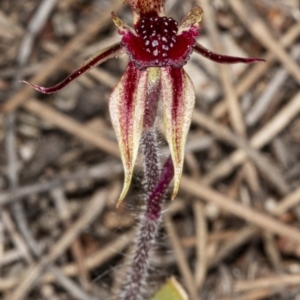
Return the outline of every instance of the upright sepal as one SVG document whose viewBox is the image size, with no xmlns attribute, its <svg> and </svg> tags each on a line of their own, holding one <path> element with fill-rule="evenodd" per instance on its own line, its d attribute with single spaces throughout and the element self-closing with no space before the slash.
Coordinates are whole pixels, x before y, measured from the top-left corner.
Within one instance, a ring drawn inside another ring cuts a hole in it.
<svg viewBox="0 0 300 300">
<path fill-rule="evenodd" d="M 137 156 L 143 128 L 145 105 L 147 94 L 148 71 L 142 71 L 134 67 L 133 63 L 130 62 L 123 76 L 111 95 L 109 106 L 112 123 L 117 137 L 124 169 L 124 185 L 117 206 L 123 200 L 127 193 L 131 182 L 135 160 Z"/>
<path fill-rule="evenodd" d="M 139 18 L 143 15 L 155 13 L 159 16 L 164 16 L 165 12 L 164 7 L 166 0 L 125 0 L 125 2 L 128 2 L 131 7 L 133 14 L 134 24 L 136 24 L 139 20 Z"/>
<path fill-rule="evenodd" d="M 161 89 L 164 119 L 166 131 L 166 137 L 169 145 L 174 166 L 174 188 L 172 198 L 173 200 L 178 191 L 183 168 L 185 144 L 192 117 L 195 101 L 195 94 L 193 85 L 189 77 L 183 69 L 167 67 L 161 69 Z"/>
</svg>

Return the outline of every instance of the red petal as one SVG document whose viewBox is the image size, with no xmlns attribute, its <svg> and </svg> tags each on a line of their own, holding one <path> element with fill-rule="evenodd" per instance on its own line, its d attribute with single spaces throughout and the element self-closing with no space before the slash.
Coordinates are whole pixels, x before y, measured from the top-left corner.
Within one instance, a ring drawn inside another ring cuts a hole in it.
<svg viewBox="0 0 300 300">
<path fill-rule="evenodd" d="M 113 57 L 121 53 L 123 49 L 123 47 L 121 43 L 117 43 L 105 49 L 98 53 L 87 61 L 84 65 L 71 74 L 61 82 L 54 86 L 50 87 L 44 87 L 32 84 L 25 81 L 21 81 L 31 86 L 40 92 L 46 94 L 50 94 L 56 92 L 60 90 L 80 76 L 86 72 L 91 68 L 102 63 L 108 59 Z"/>
<path fill-rule="evenodd" d="M 157 27 L 151 28 L 147 22 L 145 22 L 145 29 L 139 28 L 135 29 L 142 33 L 137 35 L 128 32 L 128 34 L 124 34 L 122 41 L 127 52 L 131 60 L 135 63 L 136 67 L 141 69 L 151 67 L 166 67 L 164 66 L 181 67 L 186 63 L 193 50 L 192 46 L 195 44 L 195 31 L 185 31 L 178 35 L 177 34 L 178 27 L 173 19 L 164 17 L 162 18 L 156 17 L 158 18 L 151 18 L 153 23 L 157 19 L 156 23 Z M 169 24 L 166 27 L 172 32 L 164 32 L 164 26 L 159 24 L 164 24 L 165 22 Z M 152 34 L 156 31 L 156 35 Z"/>
<path fill-rule="evenodd" d="M 196 6 L 186 16 L 179 27 L 177 22 L 171 18 L 166 17 L 153 14 L 145 14 L 140 16 L 138 21 L 135 25 L 136 33 L 130 32 L 127 28 L 124 30 L 124 25 L 121 26 L 121 22 L 119 22 L 120 33 L 124 35 L 122 41 L 131 60 L 135 63 L 136 67 L 141 69 L 151 67 L 163 67 L 170 66 L 178 68 L 185 64 L 193 50 L 192 46 L 196 43 L 195 38 L 198 34 L 198 30 L 200 27 L 200 22 L 202 17 L 203 11 L 200 7 Z"/>
<path fill-rule="evenodd" d="M 133 63 L 130 62 L 123 76 L 111 96 L 109 106 L 112 123 L 115 131 L 120 149 L 124 170 L 124 185 L 118 203 L 119 204 L 125 197 L 130 185 L 132 177 L 134 165 L 137 155 L 143 128 L 144 115 L 145 111 L 145 106 L 147 94 L 147 85 L 148 71 L 142 71 L 134 67 Z"/>
<path fill-rule="evenodd" d="M 183 68 L 174 68 L 168 67 L 161 69 L 161 91 L 162 95 L 164 119 L 166 130 L 166 137 L 169 145 L 174 166 L 174 189 L 172 199 L 176 196 L 179 186 L 182 173 L 184 157 L 184 151 L 186 139 L 191 122 L 193 109 L 194 109 L 195 97 L 194 87 L 190 79 Z"/>
<path fill-rule="evenodd" d="M 265 61 L 264 59 L 256 58 L 245 58 L 229 56 L 214 53 L 201 45 L 197 43 L 193 48 L 195 52 L 215 62 L 220 63 L 226 64 L 245 63 L 252 63 L 260 61 Z"/>
</svg>

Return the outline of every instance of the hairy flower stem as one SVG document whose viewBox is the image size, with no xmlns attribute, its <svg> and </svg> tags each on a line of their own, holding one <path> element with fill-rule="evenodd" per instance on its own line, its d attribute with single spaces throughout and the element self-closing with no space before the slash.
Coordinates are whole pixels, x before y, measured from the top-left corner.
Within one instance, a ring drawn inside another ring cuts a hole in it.
<svg viewBox="0 0 300 300">
<path fill-rule="evenodd" d="M 124 287 L 124 291 L 120 294 L 120 300 L 138 300 L 143 299 L 143 288 L 146 284 L 151 249 L 156 237 L 161 218 L 161 211 L 165 193 L 168 186 L 173 177 L 173 167 L 171 159 L 168 159 L 161 170 L 159 166 L 159 159 L 156 132 L 153 127 L 145 130 L 143 134 L 142 143 L 144 162 L 144 177 L 146 193 L 146 202 L 144 214 L 140 220 L 134 254 L 131 260 Z"/>
</svg>

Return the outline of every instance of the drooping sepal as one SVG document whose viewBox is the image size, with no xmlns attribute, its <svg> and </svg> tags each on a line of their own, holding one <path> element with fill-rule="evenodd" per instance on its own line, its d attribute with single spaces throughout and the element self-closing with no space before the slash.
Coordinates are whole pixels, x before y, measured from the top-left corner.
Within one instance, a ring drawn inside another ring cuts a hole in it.
<svg viewBox="0 0 300 300">
<path fill-rule="evenodd" d="M 130 62 L 123 76 L 111 95 L 109 106 L 112 124 L 115 131 L 121 153 L 121 157 L 124 169 L 124 185 L 117 205 L 119 205 L 126 195 L 130 185 L 133 173 L 134 165 L 137 155 L 143 129 L 143 125 L 146 99 L 147 95 L 147 82 L 148 75 L 147 71 L 142 71 L 134 67 L 133 63 Z"/>
<path fill-rule="evenodd" d="M 125 2 L 128 2 L 131 7 L 133 15 L 134 24 L 136 25 L 138 22 L 141 16 L 145 15 L 164 16 L 165 12 L 164 7 L 166 0 L 125 0 Z"/>
<path fill-rule="evenodd" d="M 31 86 L 35 89 L 42 93 L 47 94 L 55 93 L 56 92 L 60 90 L 79 77 L 85 73 L 90 69 L 102 63 L 107 60 L 120 54 L 123 52 L 123 48 L 122 43 L 117 43 L 101 51 L 92 57 L 87 60 L 84 64 L 71 74 L 62 81 L 56 85 L 51 87 L 44 87 L 33 84 L 30 83 L 25 81 L 21 81 Z"/>
<path fill-rule="evenodd" d="M 218 63 L 226 64 L 245 63 L 253 63 L 266 60 L 259 58 L 244 58 L 231 56 L 223 55 L 215 53 L 199 44 L 200 43 L 196 43 L 193 48 L 195 52 L 207 58 L 208 59 Z"/>
<path fill-rule="evenodd" d="M 174 167 L 174 188 L 172 198 L 173 200 L 178 191 L 183 168 L 185 143 L 191 122 L 195 101 L 195 93 L 193 85 L 189 77 L 183 69 L 167 67 L 161 69 L 161 91 L 163 106 L 163 110 L 166 133 L 166 137 L 169 145 Z"/>
</svg>

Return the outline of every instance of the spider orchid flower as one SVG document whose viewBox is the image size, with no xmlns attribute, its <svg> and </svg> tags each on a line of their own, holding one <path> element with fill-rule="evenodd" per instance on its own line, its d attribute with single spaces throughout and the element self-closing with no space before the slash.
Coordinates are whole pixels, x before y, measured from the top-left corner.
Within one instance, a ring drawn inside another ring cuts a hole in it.
<svg viewBox="0 0 300 300">
<path fill-rule="evenodd" d="M 215 62 L 228 64 L 237 63 L 251 63 L 262 60 L 257 58 L 241 58 L 216 54 L 200 45 L 196 40 L 203 12 L 199 6 L 194 7 L 179 24 L 173 19 L 165 15 L 164 5 L 166 0 L 124 0 L 132 7 L 134 29 L 127 25 L 112 12 L 112 19 L 118 28 L 118 32 L 122 37 L 121 41 L 98 53 L 60 83 L 52 87 L 43 87 L 28 83 L 37 90 L 46 94 L 54 93 L 64 87 L 94 66 L 98 65 L 108 59 L 124 53 L 128 55 L 130 60 L 124 74 L 111 95 L 109 106 L 112 123 L 117 137 L 124 169 L 124 185 L 119 199 L 118 204 L 123 200 L 127 193 L 131 182 L 134 166 L 137 156 L 143 130 L 152 126 L 151 122 L 153 110 L 156 114 L 156 109 L 151 109 L 151 106 L 157 106 L 157 100 L 161 98 L 162 104 L 167 141 L 169 145 L 174 168 L 174 187 L 172 199 L 177 195 L 183 168 L 184 150 L 186 140 L 191 121 L 195 100 L 194 88 L 191 80 L 183 68 L 193 51 Z"/>
</svg>

